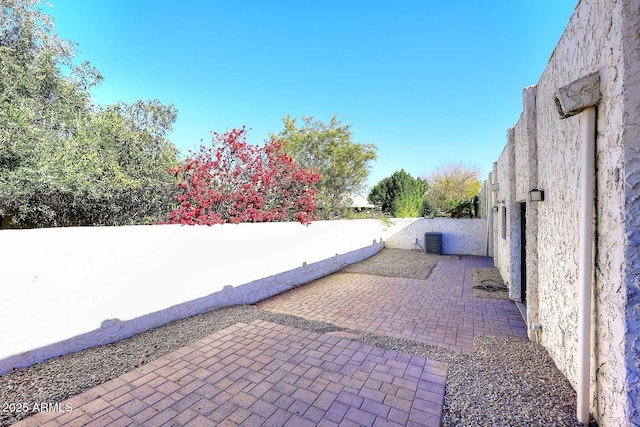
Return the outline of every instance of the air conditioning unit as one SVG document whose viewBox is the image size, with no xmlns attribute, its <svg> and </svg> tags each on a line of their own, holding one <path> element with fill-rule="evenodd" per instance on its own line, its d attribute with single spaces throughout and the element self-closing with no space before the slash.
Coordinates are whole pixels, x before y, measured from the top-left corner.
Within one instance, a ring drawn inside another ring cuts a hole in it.
<svg viewBox="0 0 640 427">
<path fill-rule="evenodd" d="M 428 232 L 425 235 L 425 252 L 427 253 L 442 254 L 442 233 Z"/>
</svg>

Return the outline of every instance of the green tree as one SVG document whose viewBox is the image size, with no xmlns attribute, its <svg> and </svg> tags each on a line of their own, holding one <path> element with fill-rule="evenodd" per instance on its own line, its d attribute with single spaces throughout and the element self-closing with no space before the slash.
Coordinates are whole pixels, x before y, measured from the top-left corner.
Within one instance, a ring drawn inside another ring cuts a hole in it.
<svg viewBox="0 0 640 427">
<path fill-rule="evenodd" d="M 353 141 L 353 133 L 348 125 L 343 125 L 334 115 L 328 125 L 318 120 L 314 121 L 313 117 L 304 117 L 302 126 L 298 127 L 295 119 L 288 116 L 283 119 L 284 129 L 277 137 L 285 141 L 284 150 L 292 156 L 297 164 L 306 169 L 314 169 L 321 175 L 321 180 L 317 186 L 318 193 L 317 197 L 318 215 L 324 219 L 331 219 L 343 215 L 344 209 L 350 202 L 350 196 L 361 192 L 369 172 L 371 162 L 376 159 L 376 147 L 372 144 L 362 144 Z"/>
<path fill-rule="evenodd" d="M 177 149 L 165 138 L 177 116 L 174 108 L 164 106 L 156 101 L 122 104 L 104 108 L 92 108 L 89 90 L 101 81 L 102 75 L 87 62 L 77 65 L 72 64 L 76 45 L 58 38 L 54 31 L 51 18 L 41 11 L 37 0 L 6 0 L 1 3 L 0 18 L 0 212 L 1 226 L 26 227 L 97 224 L 104 225 L 149 222 L 166 217 L 175 201 L 175 183 L 167 168 L 177 165 Z M 65 76 L 60 69 L 70 70 Z"/>
<path fill-rule="evenodd" d="M 109 184 L 102 196 L 103 202 L 107 200 L 109 209 L 100 212 L 101 218 L 99 224 L 117 224 L 148 223 L 156 221 L 164 221 L 177 203 L 176 178 L 167 171 L 178 165 L 178 150 L 167 138 L 177 116 L 177 111 L 173 105 L 165 106 L 157 100 L 131 102 L 131 104 L 121 103 L 101 109 L 94 116 L 93 128 L 96 154 L 101 157 L 102 175 L 108 177 Z"/>
<path fill-rule="evenodd" d="M 477 167 L 460 163 L 449 163 L 435 168 L 434 172 L 430 174 L 427 180 L 429 184 L 429 189 L 427 193 L 427 202 L 435 208 L 436 213 L 445 213 L 454 216 L 461 216 L 470 211 L 471 203 L 475 196 L 477 196 L 482 186 L 479 179 L 480 171 Z"/>
<path fill-rule="evenodd" d="M 424 215 L 425 200 L 425 196 L 428 186 L 427 182 L 420 178 L 415 178 L 402 169 L 385 178 L 373 187 L 369 194 L 368 198 L 370 202 L 380 207 L 383 212 L 399 218 L 412 217 L 418 217 Z"/>
</svg>

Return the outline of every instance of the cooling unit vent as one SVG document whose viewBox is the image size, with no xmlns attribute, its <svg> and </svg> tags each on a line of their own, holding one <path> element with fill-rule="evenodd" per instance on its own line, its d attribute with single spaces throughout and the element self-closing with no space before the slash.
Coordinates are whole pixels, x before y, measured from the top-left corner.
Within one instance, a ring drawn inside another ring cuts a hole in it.
<svg viewBox="0 0 640 427">
<path fill-rule="evenodd" d="M 425 234 L 425 252 L 428 253 L 442 254 L 442 233 L 435 233 L 429 232 Z"/>
</svg>

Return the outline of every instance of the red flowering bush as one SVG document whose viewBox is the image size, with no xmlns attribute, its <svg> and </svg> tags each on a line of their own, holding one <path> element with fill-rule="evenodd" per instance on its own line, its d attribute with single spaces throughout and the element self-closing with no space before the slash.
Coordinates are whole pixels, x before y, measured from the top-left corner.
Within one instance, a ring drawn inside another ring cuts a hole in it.
<svg viewBox="0 0 640 427">
<path fill-rule="evenodd" d="M 179 186 L 183 192 L 178 198 L 181 206 L 170 214 L 168 222 L 189 225 L 203 224 L 208 225 L 226 223 L 284 221 L 294 220 L 308 225 L 313 218 L 316 191 L 312 187 L 321 180 L 318 174 L 296 165 L 291 157 L 282 151 L 282 143 L 273 138 L 262 147 L 249 145 L 246 141 L 246 131 L 244 127 L 222 134 L 214 133 L 212 148 L 201 145 L 199 153 L 191 152 L 182 166 L 169 170 L 178 178 Z"/>
</svg>

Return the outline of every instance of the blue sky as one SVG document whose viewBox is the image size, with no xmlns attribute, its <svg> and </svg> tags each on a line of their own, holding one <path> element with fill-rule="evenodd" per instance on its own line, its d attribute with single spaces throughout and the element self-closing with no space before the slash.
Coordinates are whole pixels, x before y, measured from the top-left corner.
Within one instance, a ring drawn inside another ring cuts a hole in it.
<svg viewBox="0 0 640 427">
<path fill-rule="evenodd" d="M 538 80 L 575 7 L 577 0 L 414 1 L 338 0 L 153 1 L 149 0 L 51 0 L 54 8 L 44 7 L 45 12 L 54 17 L 59 36 L 79 43 L 78 61 L 89 60 L 106 78 L 91 94 L 100 105 L 139 99 L 155 99 L 176 105 L 180 114 L 170 138 L 184 153 L 209 140 L 211 130 L 220 132 L 245 125 L 250 128 L 249 143 L 258 144 L 283 129 L 282 118 L 310 116 L 328 122 L 335 113 L 344 124 L 351 124 L 356 142 L 377 144 L 378 159 L 372 166 L 368 186 L 402 168 L 415 176 L 427 174 L 436 166 L 456 160 L 480 167 L 484 178 L 504 147 L 507 129 L 516 123 L 522 110 L 522 90 Z"/>
</svg>

